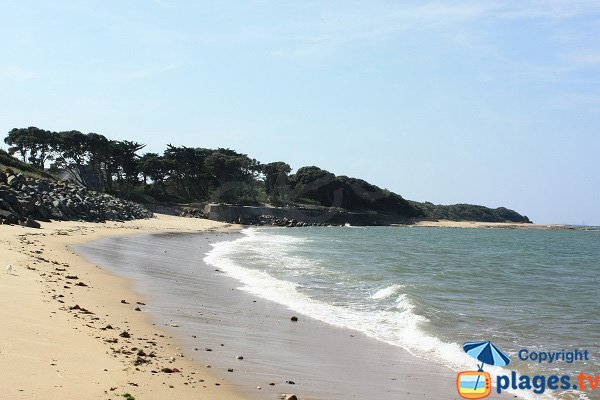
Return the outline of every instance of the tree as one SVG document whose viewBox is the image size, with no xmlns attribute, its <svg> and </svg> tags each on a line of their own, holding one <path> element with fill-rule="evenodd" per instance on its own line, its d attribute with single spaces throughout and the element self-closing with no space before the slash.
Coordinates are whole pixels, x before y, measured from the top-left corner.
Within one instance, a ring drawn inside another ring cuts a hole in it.
<svg viewBox="0 0 600 400">
<path fill-rule="evenodd" d="M 266 164 L 262 166 L 262 172 L 266 178 L 264 179 L 266 193 L 271 201 L 279 199 L 288 192 L 288 175 L 291 171 L 290 165 L 284 162 L 280 161 Z"/>
<path fill-rule="evenodd" d="M 165 157 L 161 156 L 156 153 L 146 153 L 139 159 L 139 167 L 143 177 L 144 184 L 148 183 L 146 178 L 150 178 L 152 182 L 152 187 L 155 189 L 159 189 L 164 192 L 164 183 L 171 170 L 174 169 L 174 164 Z"/>
<path fill-rule="evenodd" d="M 74 180 L 82 185 L 87 186 L 85 177 L 86 175 L 87 152 L 88 152 L 86 135 L 76 130 L 59 132 L 57 136 L 56 150 L 57 154 L 56 161 L 57 166 L 69 172 L 71 176 Z"/>
<path fill-rule="evenodd" d="M 341 200 L 340 195 L 342 194 L 338 189 L 336 182 L 335 175 L 330 172 L 314 166 L 301 167 L 294 175 L 290 176 L 290 182 L 293 189 L 291 195 L 293 199 L 299 200 L 304 198 L 318 202 L 320 205 L 330 207 L 332 206 L 339 207 Z"/>
<path fill-rule="evenodd" d="M 215 191 L 217 199 L 230 202 L 247 195 L 255 199 L 257 193 L 256 186 L 256 179 L 257 175 L 261 170 L 260 164 L 257 160 L 249 158 L 246 154 L 238 153 L 230 149 L 219 148 L 208 155 L 204 163 L 214 177 L 218 185 Z"/>
<path fill-rule="evenodd" d="M 112 159 L 117 169 L 117 179 L 124 180 L 125 184 L 128 189 L 132 189 L 133 185 L 139 181 L 140 167 L 138 160 L 139 156 L 135 153 L 145 147 L 145 144 L 141 144 L 133 141 L 123 140 L 125 141 L 115 141 L 111 142 Z"/>
<path fill-rule="evenodd" d="M 53 150 L 56 148 L 57 137 L 56 133 L 33 127 L 26 128 L 16 128 L 12 129 L 3 141 L 10 146 L 8 150 L 11 155 L 18 152 L 24 162 L 28 162 L 33 165 L 43 170 L 46 162 L 46 161 L 52 159 Z"/>
<path fill-rule="evenodd" d="M 114 168 L 112 164 L 112 153 L 113 147 L 111 141 L 102 135 L 94 133 L 88 133 L 86 136 L 86 147 L 89 159 L 88 163 L 94 175 L 94 182 L 87 182 L 89 187 L 90 186 L 102 191 L 108 191 L 112 190 L 112 175 Z"/>
</svg>

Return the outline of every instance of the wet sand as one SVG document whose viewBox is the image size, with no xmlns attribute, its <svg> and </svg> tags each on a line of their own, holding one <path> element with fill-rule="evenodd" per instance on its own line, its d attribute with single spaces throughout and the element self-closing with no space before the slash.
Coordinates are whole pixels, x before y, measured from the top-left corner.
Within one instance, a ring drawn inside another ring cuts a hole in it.
<svg viewBox="0 0 600 400">
<path fill-rule="evenodd" d="M 229 380 L 223 380 L 201 365 L 186 357 L 180 357 L 182 345 L 152 321 L 148 313 L 136 311 L 135 307 L 143 307 L 144 299 L 132 290 L 129 281 L 88 263 L 69 249 L 69 245 L 112 236 L 121 236 L 144 232 L 193 232 L 230 228 L 227 224 L 204 220 L 157 215 L 157 218 L 120 223 L 108 222 L 104 224 L 65 222 L 42 223 L 42 229 L 0 225 L 0 322 L 0 376 L 1 398 L 10 400 L 25 399 L 61 400 L 66 399 L 122 399 L 123 394 L 129 393 L 139 400 L 174 398 L 181 399 L 217 399 L 236 400 L 245 398 Z M 11 273 L 4 271 L 8 263 L 14 267 Z M 163 372 L 163 368 L 169 368 L 180 372 Z"/>
<path fill-rule="evenodd" d="M 455 372 L 412 355 L 400 348 L 376 340 L 354 331 L 338 328 L 296 313 L 279 304 L 254 297 L 238 289 L 241 284 L 202 262 L 212 242 L 234 239 L 236 234 L 191 235 L 139 235 L 120 239 L 110 238 L 76 247 L 86 258 L 111 272 L 134 281 L 134 288 L 148 302 L 142 309 L 164 328 L 169 330 L 183 345 L 182 352 L 202 365 L 210 365 L 210 372 L 228 380 L 251 399 L 277 399 L 284 393 L 295 393 L 303 399 L 459 399 L 455 385 Z M 488 398 L 513 398 L 493 394 Z M 298 317 L 297 323 L 289 320 L 294 315 Z"/>
</svg>

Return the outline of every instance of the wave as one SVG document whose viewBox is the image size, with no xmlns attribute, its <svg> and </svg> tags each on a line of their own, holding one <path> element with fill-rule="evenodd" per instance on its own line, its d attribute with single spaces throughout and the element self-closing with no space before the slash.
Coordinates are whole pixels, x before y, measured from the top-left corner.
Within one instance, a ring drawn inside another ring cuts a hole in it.
<svg viewBox="0 0 600 400">
<path fill-rule="evenodd" d="M 413 312 L 414 307 L 405 293 L 400 293 L 404 286 L 398 283 L 381 289 L 369 297 L 373 300 L 382 300 L 398 294 L 394 307 L 376 311 L 366 311 L 345 306 L 333 305 L 310 297 L 302 292 L 300 284 L 276 278 L 264 271 L 245 267 L 234 260 L 234 256 L 248 248 L 259 249 L 263 252 L 273 251 L 276 246 L 280 252 L 282 244 L 299 244 L 303 239 L 280 235 L 259 234 L 255 228 L 243 229 L 244 237 L 233 241 L 214 243 L 213 248 L 204 259 L 206 263 L 219 269 L 229 276 L 235 278 L 243 284 L 240 289 L 258 297 L 284 305 L 294 311 L 334 326 L 354 330 L 381 341 L 404 349 L 414 356 L 442 364 L 455 371 L 474 370 L 474 360 L 464 353 L 459 344 L 445 342 L 430 334 L 422 328 L 429 322 L 426 318 Z M 521 391 L 512 393 L 527 399 L 555 399 L 550 395 L 530 395 L 526 392 Z M 496 367 L 486 367 L 486 371 L 496 375 L 509 375 L 510 371 Z"/>
<path fill-rule="evenodd" d="M 385 299 L 390 297 L 397 293 L 405 287 L 404 285 L 398 284 L 394 284 L 392 285 L 379 290 L 372 295 L 371 294 L 370 299 L 377 300 Z"/>
</svg>

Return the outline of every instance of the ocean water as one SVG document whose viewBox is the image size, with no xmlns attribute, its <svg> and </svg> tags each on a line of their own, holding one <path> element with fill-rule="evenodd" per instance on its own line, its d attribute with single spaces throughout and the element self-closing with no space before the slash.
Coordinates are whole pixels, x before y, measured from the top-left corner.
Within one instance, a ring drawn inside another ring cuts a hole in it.
<svg viewBox="0 0 600 400">
<path fill-rule="evenodd" d="M 509 374 L 513 370 L 521 374 L 569 375 L 574 384 L 580 371 L 590 375 L 600 375 L 600 294 L 600 231 L 517 230 L 505 229 L 458 229 L 407 227 L 315 227 L 298 229 L 270 228 L 251 228 L 244 230 L 241 238 L 214 244 L 204 261 L 242 282 L 241 289 L 260 297 L 280 303 L 298 312 L 333 325 L 355 330 L 376 339 L 405 349 L 416 356 L 447 366 L 457 371 L 476 369 L 476 362 L 463 352 L 461 345 L 468 341 L 490 340 L 511 357 L 511 364 L 503 369 L 486 366 L 485 370 L 494 374 Z M 589 351 L 589 361 L 543 363 L 519 359 L 518 352 L 523 349 L 533 352 Z M 557 391 L 548 398 L 599 398 L 599 392 Z M 519 390 L 512 393 L 538 399 L 542 396 Z"/>
</svg>

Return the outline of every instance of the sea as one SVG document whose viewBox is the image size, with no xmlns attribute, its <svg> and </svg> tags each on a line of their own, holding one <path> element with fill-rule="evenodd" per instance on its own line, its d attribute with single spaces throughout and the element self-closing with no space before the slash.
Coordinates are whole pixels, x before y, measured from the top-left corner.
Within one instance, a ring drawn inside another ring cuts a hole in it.
<svg viewBox="0 0 600 400">
<path fill-rule="evenodd" d="M 581 372 L 600 377 L 600 230 L 490 229 L 467 229 L 412 227 L 347 227 L 268 228 L 247 228 L 238 239 L 214 243 L 203 261 L 238 281 L 240 289 L 255 296 L 281 304 L 298 313 L 338 327 L 356 331 L 379 341 L 403 348 L 415 356 L 446 366 L 455 371 L 476 370 L 478 362 L 466 354 L 462 347 L 465 342 L 490 341 L 510 357 L 511 363 L 503 368 L 484 366 L 484 370 L 508 376 L 514 371 L 520 376 L 569 376 L 571 384 L 578 383 L 577 377 Z M 550 398 L 571 399 L 599 399 L 600 390 L 559 390 L 544 393 Z M 587 353 L 587 359 L 568 362 L 569 356 L 577 351 Z M 518 390 L 511 392 L 530 398 L 542 398 L 530 390 Z M 554 354 L 559 360 L 539 362 L 541 353 Z"/>
</svg>

